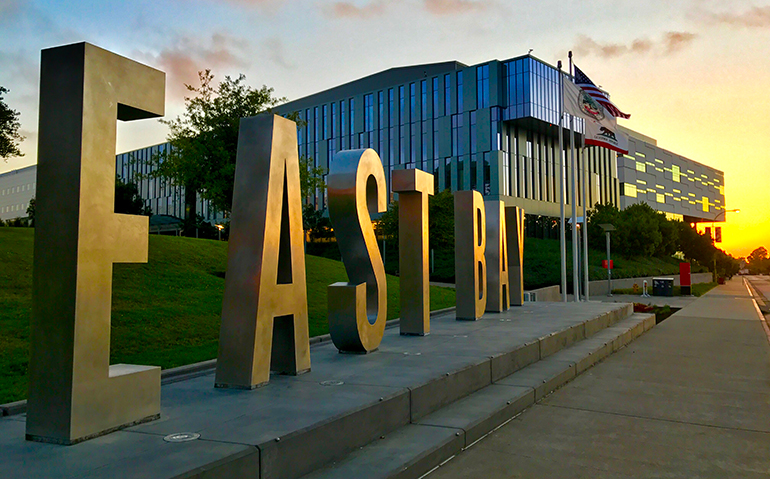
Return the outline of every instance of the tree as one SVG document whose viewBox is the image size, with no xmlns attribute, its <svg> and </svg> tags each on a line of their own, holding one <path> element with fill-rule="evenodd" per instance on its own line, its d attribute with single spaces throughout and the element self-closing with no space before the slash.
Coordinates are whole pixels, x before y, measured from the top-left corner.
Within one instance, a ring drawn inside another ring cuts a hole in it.
<svg viewBox="0 0 770 479">
<path fill-rule="evenodd" d="M 140 195 L 137 185 L 133 183 L 127 183 L 122 180 L 120 176 L 116 176 L 115 193 L 115 204 L 114 208 L 116 213 L 139 215 L 152 216 L 152 210 L 147 206 L 145 206 L 144 201 Z"/>
<path fill-rule="evenodd" d="M 746 259 L 748 268 L 751 274 L 757 274 L 770 273 L 770 258 L 768 258 L 768 252 L 765 247 L 759 247 L 752 251 Z"/>
<path fill-rule="evenodd" d="M 257 89 L 246 85 L 243 73 L 234 79 L 228 76 L 215 87 L 213 83 L 214 75 L 208 69 L 199 73 L 200 86 L 184 85 L 193 95 L 185 98 L 185 112 L 174 120 L 159 120 L 170 128 L 168 139 L 172 147 L 152 160 L 155 170 L 152 176 L 165 178 L 185 188 L 186 217 L 197 218 L 196 194 L 209 201 L 215 209 L 226 212 L 231 211 L 236 157 L 240 119 L 268 111 L 273 106 L 287 99 L 273 97 L 274 90 L 266 86 Z"/>
<path fill-rule="evenodd" d="M 34 227 L 35 225 L 35 217 L 36 201 L 35 197 L 34 197 L 30 199 L 30 201 L 28 207 L 26 211 L 28 218 L 30 227 Z"/>
<path fill-rule="evenodd" d="M 17 145 L 25 139 L 19 132 L 20 124 L 19 119 L 20 113 L 10 108 L 3 100 L 3 94 L 10 91 L 0 85 L 0 158 L 7 160 L 8 157 L 23 156 Z"/>
<path fill-rule="evenodd" d="M 323 167 L 317 167 L 313 166 L 313 159 L 304 155 L 299 158 L 300 182 L 300 188 L 303 201 L 308 202 L 310 197 L 314 195 L 317 189 L 322 196 L 326 186 L 323 176 L 326 173 Z M 304 124 L 299 126 L 300 128 L 304 127 Z"/>
</svg>

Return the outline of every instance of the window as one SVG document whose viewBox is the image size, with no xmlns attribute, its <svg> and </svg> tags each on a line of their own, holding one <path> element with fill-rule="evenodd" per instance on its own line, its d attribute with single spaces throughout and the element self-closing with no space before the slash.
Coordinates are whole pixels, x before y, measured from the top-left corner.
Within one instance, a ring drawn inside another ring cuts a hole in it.
<svg viewBox="0 0 770 479">
<path fill-rule="evenodd" d="M 329 134 L 329 130 L 328 125 L 329 127 L 328 118 L 328 105 L 323 105 L 323 137 L 320 139 L 327 139 L 330 137 Z"/>
<path fill-rule="evenodd" d="M 421 106 L 420 104 L 421 112 L 421 117 L 422 121 L 427 120 L 427 81 L 422 79 L 421 84 Z"/>
<path fill-rule="evenodd" d="M 437 76 L 432 79 L 432 116 L 434 119 L 438 117 L 440 112 L 439 109 L 440 108 L 439 103 L 439 80 Z"/>
<path fill-rule="evenodd" d="M 463 71 L 458 71 L 457 74 L 457 112 L 461 112 L 464 110 L 463 101 Z"/>
<path fill-rule="evenodd" d="M 672 165 L 672 178 L 674 182 L 680 182 L 680 178 L 681 174 L 680 167 L 676 165 Z"/>
<path fill-rule="evenodd" d="M 480 109 L 489 107 L 489 64 L 477 67 L 477 108 Z"/>
<path fill-rule="evenodd" d="M 659 203 L 665 203 L 665 195 L 663 194 L 657 193 L 656 196 L 656 201 Z"/>
<path fill-rule="evenodd" d="M 347 126 L 346 113 L 346 108 L 347 102 L 343 100 L 344 101 L 340 101 L 340 111 L 341 119 L 340 126 L 341 148 L 344 149 L 348 148 Z"/>
<path fill-rule="evenodd" d="M 349 98 L 349 111 L 350 125 L 349 132 L 351 136 L 351 140 L 352 140 L 354 132 L 355 132 L 355 99 L 351 98 L 350 100 Z"/>
<path fill-rule="evenodd" d="M 709 201 L 708 197 L 703 196 L 702 199 L 703 211 L 705 212 L 709 212 Z"/>
<path fill-rule="evenodd" d="M 645 163 L 637 161 L 636 162 L 636 170 L 642 172 L 646 172 L 646 167 Z"/>
<path fill-rule="evenodd" d="M 410 83 L 410 118 L 412 122 L 417 118 L 416 109 L 416 87 L 415 83 Z"/>
<path fill-rule="evenodd" d="M 623 195 L 628 197 L 632 197 L 636 198 L 637 196 L 637 189 L 636 185 L 628 183 L 623 183 Z"/>
<path fill-rule="evenodd" d="M 470 153 L 477 153 L 477 145 L 476 122 L 476 111 L 470 111 Z M 472 190 L 475 185 L 475 180 L 472 184 Z"/>
<path fill-rule="evenodd" d="M 444 115 L 449 115 L 452 113 L 451 106 L 451 77 L 449 73 L 444 76 L 444 87 L 445 91 L 444 100 L 445 106 Z"/>
<path fill-rule="evenodd" d="M 458 156 L 464 154 L 463 148 L 462 147 L 461 134 L 463 123 L 463 118 L 462 114 L 452 115 L 452 152 L 453 156 Z"/>
<path fill-rule="evenodd" d="M 364 95 L 364 131 L 369 132 L 373 131 L 374 127 L 373 94 Z"/>
</svg>

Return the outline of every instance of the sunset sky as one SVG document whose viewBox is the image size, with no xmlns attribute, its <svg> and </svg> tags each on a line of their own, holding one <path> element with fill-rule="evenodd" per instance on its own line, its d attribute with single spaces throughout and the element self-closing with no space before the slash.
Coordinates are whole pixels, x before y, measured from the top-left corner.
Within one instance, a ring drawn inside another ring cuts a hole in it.
<svg viewBox="0 0 770 479">
<path fill-rule="evenodd" d="M 740 208 L 740 214 L 728 213 L 721 247 L 735 256 L 745 256 L 758 246 L 770 247 L 770 5 L 765 2 L 692 0 L 648 1 L 606 0 L 579 2 L 572 0 L 508 1 L 480 0 L 379 0 L 338 2 L 314 0 L 228 0 L 46 1 L 0 0 L 0 84 L 12 91 L 4 97 L 7 104 L 21 112 L 25 156 L 0 163 L 0 173 L 35 163 L 40 49 L 84 40 L 167 72 L 167 118 L 181 114 L 185 83 L 196 83 L 198 70 L 211 68 L 218 78 L 244 72 L 250 85 L 275 87 L 276 95 L 294 99 L 395 66 L 455 60 L 468 64 L 523 55 L 533 48 L 533 55 L 553 65 L 571 49 L 580 68 L 610 93 L 615 104 L 633 116 L 620 124 L 657 139 L 659 146 L 725 172 L 726 209 Z M 155 119 L 119 125 L 117 153 L 165 141 L 166 128 Z"/>
</svg>

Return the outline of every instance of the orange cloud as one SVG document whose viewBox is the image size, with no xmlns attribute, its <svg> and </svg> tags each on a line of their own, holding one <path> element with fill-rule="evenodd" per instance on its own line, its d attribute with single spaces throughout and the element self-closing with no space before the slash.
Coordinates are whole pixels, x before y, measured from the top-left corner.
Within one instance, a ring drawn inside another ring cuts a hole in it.
<svg viewBox="0 0 770 479">
<path fill-rule="evenodd" d="M 466 12 L 483 10 L 490 6 L 492 2 L 485 0 L 424 0 L 425 8 L 431 13 L 439 15 L 463 13 Z"/>
<path fill-rule="evenodd" d="M 606 58 L 613 58 L 629 54 L 646 54 L 655 51 L 659 51 L 663 54 L 672 54 L 679 51 L 688 45 L 697 38 L 697 34 L 686 32 L 666 32 L 662 40 L 657 42 L 644 38 L 635 39 L 630 44 L 614 43 L 600 43 L 593 39 L 584 35 L 579 35 L 577 45 L 573 48 L 578 55 L 594 55 Z"/>
<path fill-rule="evenodd" d="M 213 34 L 209 40 L 203 41 L 197 38 L 181 37 L 176 40 L 175 44 L 155 54 L 138 53 L 136 56 L 152 64 L 165 71 L 167 75 L 168 96 L 170 100 L 180 100 L 188 94 L 185 84 L 198 85 L 198 72 L 207 69 L 214 70 L 243 65 L 239 55 L 247 46 L 246 42 L 223 34 Z"/>
<path fill-rule="evenodd" d="M 324 12 L 329 16 L 335 18 L 354 18 L 365 19 L 380 15 L 385 12 L 385 6 L 387 2 L 379 0 L 362 6 L 356 5 L 350 2 L 337 2 L 324 8 Z"/>
<path fill-rule="evenodd" d="M 742 13 L 710 13 L 706 14 L 708 19 L 713 23 L 724 24 L 732 26 L 755 28 L 770 27 L 770 6 L 765 6 L 761 7 L 754 7 Z"/>
</svg>

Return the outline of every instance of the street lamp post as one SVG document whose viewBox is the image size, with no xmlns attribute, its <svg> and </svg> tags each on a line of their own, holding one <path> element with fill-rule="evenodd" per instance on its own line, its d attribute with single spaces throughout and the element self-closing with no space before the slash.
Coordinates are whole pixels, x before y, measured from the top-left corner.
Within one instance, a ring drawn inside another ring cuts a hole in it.
<svg viewBox="0 0 770 479">
<path fill-rule="evenodd" d="M 611 230 L 613 232 L 616 228 L 611 224 L 600 224 L 599 226 L 603 229 L 606 235 L 607 268 L 608 278 L 608 296 L 612 296 L 611 272 L 612 271 L 611 264 L 610 239 Z"/>
<path fill-rule="evenodd" d="M 713 243 L 716 243 L 716 230 L 715 223 L 720 216 L 725 215 L 725 222 L 726 220 L 726 213 L 740 213 L 740 209 L 731 209 L 729 210 L 724 210 L 716 215 L 711 222 L 711 234 L 713 234 Z M 716 283 L 718 282 L 718 277 L 716 269 L 716 251 L 714 251 L 712 256 L 713 262 L 713 282 Z"/>
<path fill-rule="evenodd" d="M 221 241 L 221 235 L 223 228 L 224 230 L 224 225 L 218 224 L 215 225 L 218 231 L 218 240 Z"/>
</svg>

